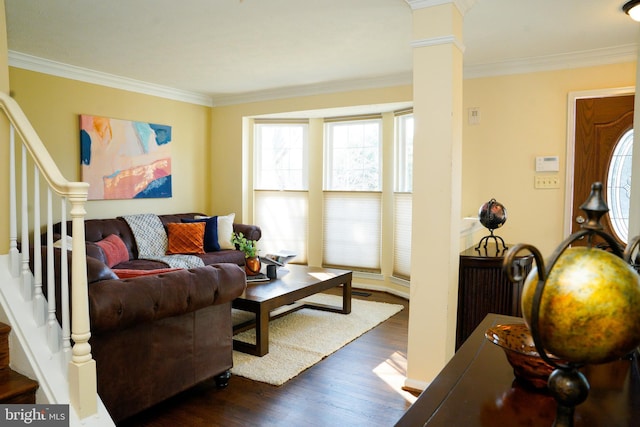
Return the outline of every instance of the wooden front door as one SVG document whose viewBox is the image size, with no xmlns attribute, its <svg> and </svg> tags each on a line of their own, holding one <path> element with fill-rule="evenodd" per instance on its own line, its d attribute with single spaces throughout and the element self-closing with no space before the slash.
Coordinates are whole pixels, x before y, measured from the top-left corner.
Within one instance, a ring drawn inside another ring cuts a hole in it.
<svg viewBox="0 0 640 427">
<path fill-rule="evenodd" d="M 627 131 L 633 128 L 634 96 L 629 95 L 598 98 L 577 99 L 576 104 L 575 150 L 572 216 L 572 233 L 580 230 L 580 226 L 586 216 L 580 207 L 587 199 L 590 193 L 592 182 L 602 182 L 605 201 L 609 204 L 606 193 L 608 172 L 614 149 L 621 138 Z M 614 235 L 608 215 L 606 215 L 602 223 L 607 233 Z"/>
</svg>

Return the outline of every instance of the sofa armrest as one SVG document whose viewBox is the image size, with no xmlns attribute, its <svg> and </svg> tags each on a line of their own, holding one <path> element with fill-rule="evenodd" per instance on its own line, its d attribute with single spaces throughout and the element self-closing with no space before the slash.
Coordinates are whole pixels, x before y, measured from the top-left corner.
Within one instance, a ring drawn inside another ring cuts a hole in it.
<svg viewBox="0 0 640 427">
<path fill-rule="evenodd" d="M 260 226 L 235 223 L 233 225 L 233 230 L 236 234 L 241 232 L 248 240 L 254 240 L 258 241 L 261 237 L 261 231 Z"/>
<path fill-rule="evenodd" d="M 95 333 L 122 329 L 139 324 L 195 311 L 208 306 L 227 303 L 241 295 L 246 286 L 246 277 L 243 269 L 233 264 L 217 264 L 186 270 L 173 271 L 169 273 L 118 280 L 104 280 L 93 283 L 89 286 L 89 307 L 92 329 Z"/>
</svg>

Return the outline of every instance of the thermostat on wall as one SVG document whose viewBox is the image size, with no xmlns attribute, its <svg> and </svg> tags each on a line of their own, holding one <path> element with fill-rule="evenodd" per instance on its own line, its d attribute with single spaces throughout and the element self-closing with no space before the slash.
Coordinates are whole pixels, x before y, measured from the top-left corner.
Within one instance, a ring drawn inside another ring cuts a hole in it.
<svg viewBox="0 0 640 427">
<path fill-rule="evenodd" d="M 559 156 L 537 156 L 536 159 L 536 163 L 535 168 L 536 172 L 555 172 L 559 171 Z"/>
</svg>

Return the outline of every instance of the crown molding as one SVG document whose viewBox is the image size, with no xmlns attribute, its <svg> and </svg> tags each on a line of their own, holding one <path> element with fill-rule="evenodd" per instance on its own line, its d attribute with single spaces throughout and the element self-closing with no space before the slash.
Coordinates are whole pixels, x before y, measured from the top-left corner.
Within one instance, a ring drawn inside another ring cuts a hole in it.
<svg viewBox="0 0 640 427">
<path fill-rule="evenodd" d="M 391 75 L 357 79 L 329 82 L 318 84 L 283 88 L 232 95 L 213 96 L 213 106 L 221 106 L 253 102 L 258 102 L 279 99 L 318 95 L 324 94 L 389 87 L 407 85 L 413 85 L 413 72 L 405 72 Z"/>
<path fill-rule="evenodd" d="M 210 96 L 199 93 L 177 89 L 101 72 L 45 59 L 10 50 L 8 54 L 8 61 L 10 66 L 55 76 L 109 87 L 169 99 L 205 106 L 212 106 L 212 100 Z"/>
<path fill-rule="evenodd" d="M 447 36 L 442 36 L 425 39 L 412 40 L 411 45 L 414 48 L 433 46 L 447 44 L 452 44 L 456 46 L 463 54 L 465 50 L 464 44 L 457 38 L 453 35 L 449 35 Z"/>
<path fill-rule="evenodd" d="M 638 55 L 638 44 L 629 44 L 610 48 L 605 48 L 562 54 L 535 57 L 481 64 L 464 66 L 464 79 L 516 74 L 564 69 L 568 69 L 637 61 Z"/>
<path fill-rule="evenodd" d="M 404 0 L 408 3 L 412 10 L 416 10 L 445 4 L 449 4 L 453 3 L 462 15 L 464 16 L 469 9 L 475 4 L 477 0 Z"/>
<path fill-rule="evenodd" d="M 350 91 L 372 89 L 413 84 L 412 72 L 399 73 L 391 76 L 382 76 L 365 79 L 356 79 L 238 94 L 213 96 L 166 87 L 73 66 L 28 55 L 9 50 L 9 66 L 109 87 L 205 106 L 221 106 L 246 103 Z M 615 47 L 563 54 L 472 65 L 464 65 L 464 75 L 465 79 L 585 67 L 637 61 L 638 55 L 638 44 L 629 44 Z M 448 36 L 436 39 L 417 40 L 412 42 L 412 47 L 459 42 Z M 458 46 L 462 50 L 465 46 Z"/>
</svg>

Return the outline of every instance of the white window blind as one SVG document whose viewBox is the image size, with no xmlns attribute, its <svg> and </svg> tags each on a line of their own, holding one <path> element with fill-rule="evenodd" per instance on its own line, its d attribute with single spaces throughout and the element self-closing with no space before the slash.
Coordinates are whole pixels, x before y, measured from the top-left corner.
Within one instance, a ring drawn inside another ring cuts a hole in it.
<svg viewBox="0 0 640 427">
<path fill-rule="evenodd" d="M 347 267 L 354 269 L 379 272 L 380 268 L 381 240 L 381 193 L 375 192 L 324 192 L 324 210 L 323 233 L 324 237 L 323 252 L 323 264 L 328 266 Z"/>
<path fill-rule="evenodd" d="M 285 191 L 254 191 L 255 213 L 255 223 L 260 225 L 262 232 L 262 237 L 259 243 L 260 254 L 263 255 L 282 250 L 294 251 L 298 255 L 290 262 L 303 264 L 307 263 L 308 200 L 307 192 Z"/>
<path fill-rule="evenodd" d="M 394 196 L 394 229 L 393 276 L 409 280 L 411 272 L 411 257 L 412 225 L 412 194 L 408 193 L 396 193 Z"/>
</svg>

